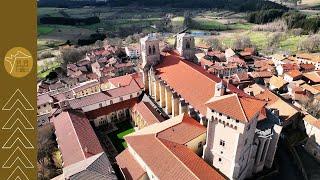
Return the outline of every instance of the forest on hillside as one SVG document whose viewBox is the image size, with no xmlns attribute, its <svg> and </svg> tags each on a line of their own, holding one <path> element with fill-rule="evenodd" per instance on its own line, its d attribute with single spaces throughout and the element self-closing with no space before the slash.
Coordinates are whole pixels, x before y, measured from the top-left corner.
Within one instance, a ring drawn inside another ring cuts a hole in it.
<svg viewBox="0 0 320 180">
<path fill-rule="evenodd" d="M 214 8 L 225 9 L 240 12 L 254 11 L 258 10 L 269 9 L 282 9 L 287 10 L 287 8 L 281 5 L 269 1 L 259 0 L 117 0 L 101 1 L 97 2 L 94 0 L 41 0 L 37 3 L 39 7 L 64 7 L 68 8 L 84 6 L 92 5 L 97 6 L 127 6 L 131 5 L 138 6 L 151 7 L 155 6 L 159 7 L 164 6 L 162 7 L 185 8 Z"/>
</svg>

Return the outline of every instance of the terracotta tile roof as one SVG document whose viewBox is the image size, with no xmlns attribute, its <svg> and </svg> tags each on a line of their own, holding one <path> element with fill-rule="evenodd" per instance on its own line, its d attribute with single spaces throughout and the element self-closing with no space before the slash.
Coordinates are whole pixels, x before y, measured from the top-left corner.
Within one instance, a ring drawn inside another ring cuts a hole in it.
<svg viewBox="0 0 320 180">
<path fill-rule="evenodd" d="M 312 87 L 320 91 L 320 84 L 316 84 L 318 85 L 313 85 Z"/>
<path fill-rule="evenodd" d="M 90 105 L 105 101 L 118 97 L 131 94 L 134 93 L 140 92 L 141 91 L 141 87 L 139 85 L 136 81 L 131 81 L 131 83 L 129 85 L 125 86 L 123 86 L 108 90 L 104 92 L 101 92 L 90 95 L 83 97 L 75 99 L 69 101 L 71 108 L 76 109 L 84 107 Z"/>
<path fill-rule="evenodd" d="M 180 144 L 184 144 L 188 142 L 205 133 L 206 133 L 206 128 L 200 124 L 192 118 L 186 114 L 185 114 L 183 118 L 182 122 L 169 128 L 158 133 L 157 136 L 158 138 L 163 139 Z"/>
<path fill-rule="evenodd" d="M 320 62 L 320 56 L 315 54 L 303 53 L 298 54 L 296 55 L 298 59 L 299 58 L 309 60 L 315 62 Z"/>
<path fill-rule="evenodd" d="M 149 102 L 147 102 L 141 101 L 133 106 L 132 111 L 134 112 L 138 112 L 146 122 L 147 124 L 148 125 L 149 125 L 160 122 L 164 121 L 164 118 L 157 112 L 155 110 L 151 105 Z"/>
<path fill-rule="evenodd" d="M 286 74 L 293 78 L 296 78 L 302 75 L 302 73 L 298 70 L 291 70 L 291 71 L 284 73 Z"/>
<path fill-rule="evenodd" d="M 180 160 L 183 164 L 187 166 L 188 169 L 193 172 L 198 179 L 205 180 L 222 180 L 226 179 L 224 176 L 220 174 L 214 169 L 206 163 L 194 153 L 189 149 L 183 145 L 165 140 L 164 139 L 160 139 L 163 144 Z"/>
<path fill-rule="evenodd" d="M 117 63 L 113 66 L 116 68 L 122 68 L 129 67 L 133 67 L 134 64 L 130 62 L 126 62 L 128 63 Z"/>
<path fill-rule="evenodd" d="M 38 106 L 48 103 L 52 103 L 53 101 L 53 99 L 47 94 L 43 94 L 38 96 L 37 97 L 37 106 Z"/>
<path fill-rule="evenodd" d="M 316 95 L 320 93 L 320 91 L 315 88 L 314 87 L 307 84 L 304 84 L 300 86 L 301 88 L 307 91 L 308 91 L 314 95 Z"/>
<path fill-rule="evenodd" d="M 269 78 L 273 76 L 273 73 L 269 71 L 262 71 L 258 72 L 252 72 L 248 74 L 253 78 Z"/>
<path fill-rule="evenodd" d="M 285 72 L 292 70 L 299 70 L 299 66 L 296 64 L 283 64 L 281 65 Z"/>
<path fill-rule="evenodd" d="M 199 157 L 191 150 L 182 144 L 176 143 L 179 141 L 174 138 L 170 138 L 161 133 L 174 126 L 185 123 L 189 123 L 190 127 L 194 125 L 197 130 L 199 128 L 206 129 L 193 119 L 186 115 L 182 114 L 171 119 L 161 123 L 157 123 L 142 129 L 127 136 L 124 137 L 129 146 L 146 164 L 158 179 L 171 179 L 174 177 L 179 177 L 179 179 L 227 179 L 214 169 L 209 166 L 203 159 Z M 183 135 L 182 129 L 173 132 Z M 136 160 L 134 155 L 132 155 L 133 159 Z M 183 133 L 188 134 L 188 130 Z M 200 134 L 199 132 L 194 134 Z"/>
<path fill-rule="evenodd" d="M 49 89 L 51 90 L 55 90 L 60 89 L 65 87 L 65 84 L 64 84 L 60 82 L 56 82 L 56 83 L 49 85 Z"/>
<path fill-rule="evenodd" d="M 128 149 L 126 149 L 117 156 L 116 159 L 118 165 L 127 180 L 137 180 L 141 178 L 146 172 L 143 169 L 132 156 Z"/>
<path fill-rule="evenodd" d="M 106 115 L 112 112 L 123 109 L 128 108 L 132 108 L 138 101 L 138 99 L 136 98 L 132 98 L 134 99 L 127 100 L 117 103 L 113 104 L 112 106 L 108 106 L 96 109 L 97 110 L 91 110 L 93 111 L 86 112 L 86 116 L 90 119 L 94 119 L 101 116 Z"/>
<path fill-rule="evenodd" d="M 54 119 L 55 132 L 58 139 L 59 148 L 62 154 L 63 161 L 64 163 L 64 167 L 80 161 L 97 154 L 103 152 L 103 150 L 96 135 L 91 126 L 88 119 L 81 112 L 71 111 L 64 111 L 56 117 Z"/>
<path fill-rule="evenodd" d="M 272 76 L 269 81 L 269 84 L 272 85 L 278 89 L 279 89 L 284 86 L 287 82 L 281 77 L 276 76 Z"/>
<path fill-rule="evenodd" d="M 206 66 L 210 66 L 209 67 L 215 64 L 209 60 L 208 60 L 204 58 L 203 57 L 200 61 L 200 63 L 202 67 Z"/>
<path fill-rule="evenodd" d="M 183 60 L 179 57 L 178 53 L 175 52 L 162 57 L 162 62 L 155 67 L 156 74 L 185 99 L 189 103 L 197 110 L 202 114 L 205 115 L 207 110 L 205 103 L 214 95 L 214 91 L 215 83 L 221 81 L 221 79 L 209 73 L 205 70 L 199 66 L 191 62 Z M 227 86 L 232 92 L 236 92 L 242 94 L 246 94 L 232 85 Z"/>
<path fill-rule="evenodd" d="M 320 71 L 314 71 L 312 72 L 304 73 L 303 76 L 315 83 L 320 83 Z"/>
<path fill-rule="evenodd" d="M 87 75 L 88 79 L 92 80 L 99 79 L 98 75 L 95 73 L 90 73 L 88 74 Z"/>
<path fill-rule="evenodd" d="M 284 121 L 289 121 L 294 115 L 298 113 L 298 111 L 293 107 L 281 99 L 279 99 L 272 104 L 267 105 L 267 108 L 270 109 L 275 109 L 279 110 L 279 117 Z"/>
<path fill-rule="evenodd" d="M 261 111 L 265 104 L 265 102 L 254 98 L 252 97 L 243 97 L 239 96 L 236 94 L 229 94 L 231 95 L 226 95 L 212 98 L 206 105 L 211 109 L 218 112 L 231 117 L 244 123 L 249 122 L 253 119 L 255 115 Z"/>
<path fill-rule="evenodd" d="M 243 72 L 241 73 L 237 73 L 234 75 L 240 83 L 241 80 L 242 81 L 246 81 L 250 80 L 250 79 L 247 72 Z"/>
<path fill-rule="evenodd" d="M 269 105 L 274 103 L 281 98 L 279 97 L 267 89 L 265 89 L 265 90 L 261 92 L 262 93 L 256 95 L 255 97 L 259 99 L 263 100 L 267 102 L 267 105 Z"/>
<path fill-rule="evenodd" d="M 300 66 L 301 69 L 307 71 L 311 71 L 315 70 L 315 66 L 312 64 L 305 64 L 301 63 Z"/>
<path fill-rule="evenodd" d="M 180 145 L 178 150 L 173 148 L 167 141 L 156 138 L 154 134 L 149 135 L 131 136 L 125 137 L 127 142 L 142 159 L 156 176 L 157 178 L 162 179 L 171 179 L 174 177 L 179 177 L 179 179 L 199 179 L 198 175 L 201 177 L 205 176 L 212 177 L 216 177 L 212 179 L 223 179 L 225 178 L 212 168 L 210 168 L 206 163 L 206 162 L 196 155 L 190 150 L 183 148 L 188 148 Z M 179 145 L 175 143 L 176 147 Z"/>
</svg>

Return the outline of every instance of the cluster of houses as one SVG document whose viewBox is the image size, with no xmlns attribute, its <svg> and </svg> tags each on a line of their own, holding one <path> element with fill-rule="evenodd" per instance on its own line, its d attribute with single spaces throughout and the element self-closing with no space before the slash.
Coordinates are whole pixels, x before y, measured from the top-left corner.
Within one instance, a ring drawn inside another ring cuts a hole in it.
<svg viewBox="0 0 320 180">
<path fill-rule="evenodd" d="M 138 63 L 119 61 L 110 47 L 93 51 L 87 54 L 86 59 L 67 65 L 66 74 L 48 82 L 41 83 L 38 90 L 38 126 L 53 123 L 63 161 L 63 174 L 54 179 L 75 179 L 81 176 L 91 179 L 116 179 L 112 165 L 118 166 L 124 179 L 173 179 L 177 176 L 181 179 L 243 179 L 251 177 L 264 170 L 272 168 L 278 141 L 283 130 L 292 128 L 304 130 L 308 136 L 305 149 L 320 161 L 320 126 L 319 119 L 320 81 L 320 56 L 315 54 L 298 54 L 294 56 L 275 55 L 270 57 L 261 57 L 254 48 L 246 48 L 240 51 L 229 49 L 218 51 L 196 46 L 192 35 L 184 33 L 176 36 L 176 49 L 163 51 L 156 35 L 152 34 L 141 39 L 140 44 L 125 48 L 126 54 L 131 58 L 141 58 Z M 124 137 L 128 147 L 115 157 L 115 162 L 108 160 L 106 147 L 102 147 L 93 128 L 103 126 L 112 129 L 114 124 L 122 121 L 130 121 L 136 131 Z M 314 104 L 315 110 L 309 108 Z"/>
</svg>

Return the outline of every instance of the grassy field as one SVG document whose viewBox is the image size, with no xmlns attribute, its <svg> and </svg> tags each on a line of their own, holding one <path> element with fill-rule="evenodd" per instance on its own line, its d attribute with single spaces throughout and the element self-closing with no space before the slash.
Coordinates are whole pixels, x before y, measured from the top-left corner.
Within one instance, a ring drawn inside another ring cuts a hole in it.
<svg viewBox="0 0 320 180">
<path fill-rule="evenodd" d="M 129 134 L 133 132 L 134 132 L 134 128 L 132 126 L 129 121 L 124 121 L 116 125 L 118 128 L 118 130 L 108 134 L 108 136 L 112 142 L 113 146 L 114 145 L 118 152 L 122 152 L 127 146 L 127 145 L 124 139 L 124 136 Z"/>
<path fill-rule="evenodd" d="M 42 79 L 43 79 L 51 72 L 57 68 L 60 67 L 61 64 L 57 62 L 52 62 L 54 63 L 49 64 L 47 68 L 46 69 L 45 71 L 43 68 L 44 67 L 37 66 L 37 78 Z"/>
<path fill-rule="evenodd" d="M 245 37 L 249 37 L 252 42 L 257 48 L 258 50 L 262 50 L 268 49 L 268 41 L 271 36 L 272 36 L 273 32 L 253 31 L 249 30 L 247 31 L 231 33 L 224 33 L 220 35 L 216 36 L 222 43 L 223 47 L 232 47 L 232 46 L 234 42 L 237 38 Z M 282 51 L 297 52 L 297 47 L 299 43 L 307 37 L 306 35 L 300 36 L 285 35 L 281 40 L 278 47 L 279 51 Z"/>
<path fill-rule="evenodd" d="M 51 33 L 55 28 L 49 26 L 41 25 L 43 26 L 39 26 L 37 30 L 38 30 L 38 35 L 45 35 Z"/>
</svg>

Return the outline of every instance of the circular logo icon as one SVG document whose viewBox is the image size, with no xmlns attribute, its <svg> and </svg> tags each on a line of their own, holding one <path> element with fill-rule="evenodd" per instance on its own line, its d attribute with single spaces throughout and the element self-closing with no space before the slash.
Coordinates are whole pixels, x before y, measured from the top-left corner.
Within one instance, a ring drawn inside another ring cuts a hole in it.
<svg viewBox="0 0 320 180">
<path fill-rule="evenodd" d="M 33 59 L 31 54 L 27 49 L 20 47 L 15 47 L 11 49 L 6 53 L 4 61 L 4 66 L 6 70 L 11 76 L 21 78 L 19 77 L 24 77 L 29 74 L 32 68 L 33 64 Z"/>
</svg>

